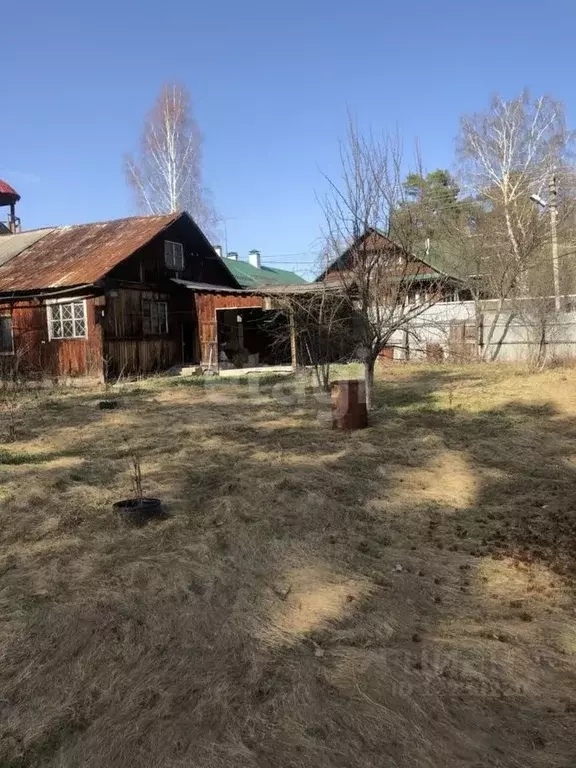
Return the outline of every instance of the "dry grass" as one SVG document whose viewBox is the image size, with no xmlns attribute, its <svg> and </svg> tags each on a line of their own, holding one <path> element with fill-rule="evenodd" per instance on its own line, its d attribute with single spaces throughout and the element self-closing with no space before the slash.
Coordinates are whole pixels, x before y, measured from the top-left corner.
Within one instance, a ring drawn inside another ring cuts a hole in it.
<svg viewBox="0 0 576 768">
<path fill-rule="evenodd" d="M 533 374 L 510 367 L 412 367 L 386 368 L 378 384 L 378 406 L 369 429 L 348 435 L 330 431 L 326 404 L 292 382 L 208 382 L 207 389 L 186 381 L 155 380 L 120 388 L 121 410 L 99 411 L 97 390 L 27 395 L 0 426 L 11 434 L 0 453 L 0 723 L 0 767 L 197 768 L 469 767 L 488 766 L 566 768 L 573 765 L 576 664 L 574 589 L 576 546 L 576 376 L 568 368 Z M 112 514 L 111 503 L 130 494 L 129 450 L 141 456 L 145 494 L 161 496 L 172 517 L 138 530 L 124 527 Z"/>
</svg>

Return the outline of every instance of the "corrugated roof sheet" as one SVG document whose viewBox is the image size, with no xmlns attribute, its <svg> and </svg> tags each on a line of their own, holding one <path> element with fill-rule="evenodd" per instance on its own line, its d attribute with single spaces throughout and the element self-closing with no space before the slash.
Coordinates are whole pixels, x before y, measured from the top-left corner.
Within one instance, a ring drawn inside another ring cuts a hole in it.
<svg viewBox="0 0 576 768">
<path fill-rule="evenodd" d="M 345 290 L 344 286 L 338 281 L 319 283 L 317 282 L 311 283 L 305 282 L 289 285 L 264 285 L 254 291 L 262 295 L 297 295 L 327 292 L 337 293 Z M 249 289 L 245 289 L 248 294 Z"/>
<path fill-rule="evenodd" d="M 200 293 L 231 294 L 238 294 L 247 295 L 248 293 L 244 288 L 236 288 L 217 285 L 194 281 L 191 281 L 178 278 L 171 278 L 172 282 Z"/>
<path fill-rule="evenodd" d="M 0 265 L 0 292 L 19 291 L 75 286 L 94 283 L 184 214 L 176 213 L 160 216 L 134 217 L 103 222 L 55 228 Z M 25 232 L 18 235 L 0 237 L 0 247 L 5 238 L 25 238 L 33 232 Z"/>
<path fill-rule="evenodd" d="M 304 282 L 290 285 L 267 285 L 251 288 L 233 288 L 185 280 L 178 278 L 171 278 L 172 281 L 177 284 L 199 293 L 230 294 L 240 294 L 246 296 L 253 295 L 258 296 L 295 295 L 316 293 L 320 293 L 324 291 L 335 293 L 343 290 L 342 286 L 338 283 L 308 283 Z"/>
<path fill-rule="evenodd" d="M 6 234 L 0 236 L 0 266 L 6 263 L 17 256 L 38 241 L 53 231 L 53 227 L 44 229 L 33 230 L 19 234 Z"/>
<path fill-rule="evenodd" d="M 234 259 L 224 258 L 223 260 L 240 285 L 246 288 L 255 288 L 266 285 L 284 285 L 303 284 L 308 282 L 295 273 L 287 270 L 283 270 L 265 266 L 259 268 L 255 267 L 248 262 Z"/>
</svg>

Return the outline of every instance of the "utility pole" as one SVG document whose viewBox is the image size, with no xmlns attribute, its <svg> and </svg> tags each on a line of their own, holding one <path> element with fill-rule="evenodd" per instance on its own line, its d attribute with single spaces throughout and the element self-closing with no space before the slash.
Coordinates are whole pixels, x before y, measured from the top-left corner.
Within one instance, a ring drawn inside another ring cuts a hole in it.
<svg viewBox="0 0 576 768">
<path fill-rule="evenodd" d="M 557 224 L 557 194 L 556 177 L 552 174 L 549 184 L 549 200 L 551 223 L 552 256 L 555 308 L 556 312 L 560 312 L 561 307 L 560 296 L 559 264 L 558 253 Z"/>
</svg>

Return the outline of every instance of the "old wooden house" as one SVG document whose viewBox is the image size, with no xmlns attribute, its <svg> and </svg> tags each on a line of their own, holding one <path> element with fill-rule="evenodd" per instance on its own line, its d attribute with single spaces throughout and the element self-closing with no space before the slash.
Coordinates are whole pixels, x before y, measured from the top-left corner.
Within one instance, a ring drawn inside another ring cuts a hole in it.
<svg viewBox="0 0 576 768">
<path fill-rule="evenodd" d="M 190 217 L 184 213 L 162 216 L 136 217 L 107 222 L 0 235 L 0 351 L 5 363 L 17 368 L 24 375 L 76 376 L 81 375 L 110 376 L 164 370 L 176 364 L 198 362 L 201 356 L 196 305 L 188 284 L 219 286 L 232 291 L 241 290 L 239 284 Z"/>
<path fill-rule="evenodd" d="M 222 354 L 219 344 L 226 334 L 226 316 L 221 312 L 234 308 L 236 319 L 243 310 L 263 311 L 267 291 L 261 287 L 246 289 L 187 213 L 119 219 L 111 221 L 20 232 L 12 208 L 8 226 L 0 235 L 0 367 L 24 376 L 65 378 L 78 376 L 113 377 L 166 370 L 172 367 L 199 364 L 217 366 Z"/>
</svg>

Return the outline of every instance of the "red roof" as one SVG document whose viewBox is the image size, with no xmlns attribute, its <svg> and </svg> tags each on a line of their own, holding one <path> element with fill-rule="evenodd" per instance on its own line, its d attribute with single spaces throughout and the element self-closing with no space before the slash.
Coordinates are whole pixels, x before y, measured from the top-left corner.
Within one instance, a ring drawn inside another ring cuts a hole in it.
<svg viewBox="0 0 576 768">
<path fill-rule="evenodd" d="M 14 190 L 14 188 L 5 181 L 0 178 L 0 195 L 12 195 L 18 200 L 20 199 L 20 195 Z"/>
</svg>

